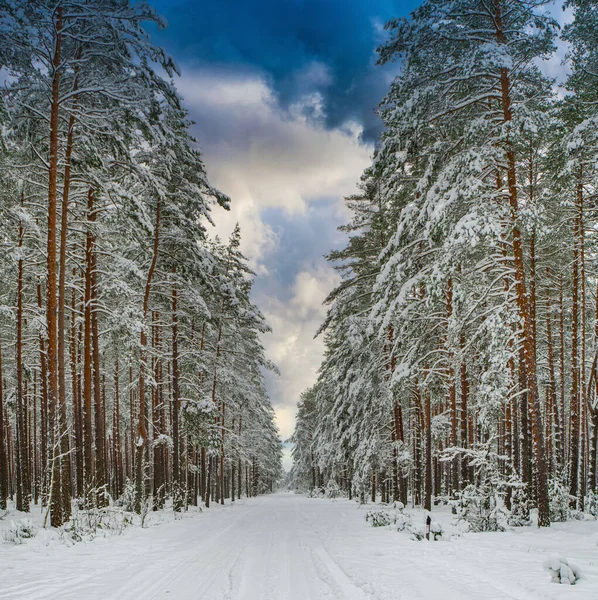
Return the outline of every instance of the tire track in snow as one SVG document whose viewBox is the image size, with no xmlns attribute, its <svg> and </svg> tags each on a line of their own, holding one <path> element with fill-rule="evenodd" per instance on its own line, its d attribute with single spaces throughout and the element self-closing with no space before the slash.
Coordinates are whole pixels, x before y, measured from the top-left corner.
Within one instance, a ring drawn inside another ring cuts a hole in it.
<svg viewBox="0 0 598 600">
<path fill-rule="evenodd" d="M 264 501 L 262 498 L 257 504 L 248 510 L 244 510 L 227 525 L 205 538 L 198 539 L 198 549 L 189 557 L 187 548 L 182 548 L 184 554 L 178 557 L 177 564 L 166 576 L 156 578 L 148 577 L 148 572 L 156 568 L 149 566 L 137 576 L 135 581 L 120 590 L 114 600 L 154 600 L 167 597 L 173 584 L 180 583 L 182 579 L 188 578 L 189 572 L 193 567 L 198 567 L 194 588 L 177 592 L 175 600 L 196 600 L 200 598 L 207 600 L 211 598 L 210 594 L 216 592 L 215 599 L 221 600 L 223 591 L 220 585 L 218 591 L 213 590 L 214 584 L 218 581 L 222 583 L 222 571 L 229 564 L 229 573 L 243 551 L 243 546 L 239 547 L 233 535 L 230 545 L 223 543 L 227 535 L 239 529 L 239 522 L 244 520 L 259 510 Z M 148 592 L 144 596 L 139 587 L 139 582 L 146 580 L 143 590 Z M 210 560 L 206 566 L 206 559 Z M 199 535 L 202 529 L 198 528 Z"/>
</svg>

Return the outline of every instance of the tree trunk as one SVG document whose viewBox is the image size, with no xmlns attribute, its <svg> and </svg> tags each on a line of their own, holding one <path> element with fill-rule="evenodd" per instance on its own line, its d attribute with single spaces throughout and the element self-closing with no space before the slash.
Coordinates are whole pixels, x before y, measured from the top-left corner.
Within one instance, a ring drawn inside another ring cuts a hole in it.
<svg viewBox="0 0 598 600">
<path fill-rule="evenodd" d="M 16 333 L 16 420 L 16 446 L 15 450 L 16 464 L 16 510 L 23 512 L 29 512 L 29 499 L 26 494 L 26 482 L 28 478 L 27 442 L 25 432 L 26 411 L 23 394 L 23 295 L 24 277 L 23 242 L 24 232 L 22 220 L 19 220 L 19 226 L 18 245 L 20 253 L 18 263 L 17 288 Z M 24 203 L 24 195 L 21 193 L 21 208 Z"/>
<path fill-rule="evenodd" d="M 62 25 L 62 9 L 59 5 L 56 12 L 56 40 L 53 61 L 50 121 L 50 138 L 48 196 L 47 256 L 46 318 L 47 322 L 47 342 L 48 394 L 50 422 L 50 438 L 52 442 L 52 458 L 51 495 L 50 510 L 52 527 L 58 527 L 63 524 L 61 485 L 61 460 L 60 456 L 61 436 L 61 428 L 56 426 L 56 420 L 60 420 L 57 404 L 59 397 L 57 351 L 57 184 L 59 145 L 59 100 L 61 73 Z"/>
<path fill-rule="evenodd" d="M 91 305 L 92 361 L 93 365 L 95 432 L 95 484 L 98 506 L 106 506 L 108 502 L 106 484 L 106 445 L 105 414 L 101 378 L 101 371 L 99 341 L 98 304 L 99 292 L 97 278 L 97 261 L 95 247 L 96 238 L 94 233 L 93 240 L 91 284 L 91 290 L 92 294 Z"/>
<path fill-rule="evenodd" d="M 119 366 L 118 356 L 115 360 L 114 379 L 114 410 L 113 433 L 113 437 L 115 461 L 116 470 L 115 477 L 114 493 L 116 498 L 121 496 L 123 489 L 123 468 L 122 447 L 120 429 L 120 413 Z"/>
<path fill-rule="evenodd" d="M 75 447 L 74 458 L 76 478 L 76 494 L 79 498 L 84 494 L 83 457 L 83 429 L 82 418 L 80 377 L 78 373 L 77 331 L 76 328 L 76 306 L 75 289 L 73 288 L 71 292 L 71 321 L 70 344 L 70 359 L 71 365 L 72 387 L 73 421 Z M 73 275 L 75 274 L 75 270 L 73 270 Z"/>
<path fill-rule="evenodd" d="M 431 397 L 430 392 L 427 388 L 427 383 L 425 380 L 423 394 L 424 394 L 425 426 L 425 489 L 424 508 L 430 512 L 432 508 L 432 447 L 431 424 Z M 430 371 L 427 365 L 425 370 L 426 374 Z"/>
<path fill-rule="evenodd" d="M 7 499 L 9 494 L 8 487 L 9 472 L 7 454 L 6 437 L 4 423 L 4 395 L 3 382 L 2 345 L 2 341 L 0 337 L 0 510 L 6 510 L 7 506 Z"/>
<path fill-rule="evenodd" d="M 560 378 L 559 411 L 562 416 L 562 438 L 560 462 L 563 471 L 566 472 L 567 450 L 569 443 L 565 421 L 565 327 L 563 290 L 564 286 L 562 273 L 559 277 L 559 363 Z"/>
<path fill-rule="evenodd" d="M 224 488 L 225 480 L 225 446 L 224 448 L 225 440 L 225 413 L 226 405 L 224 401 L 222 401 L 221 406 L 221 441 L 220 464 L 220 503 L 224 505 L 224 500 L 225 492 Z"/>
<path fill-rule="evenodd" d="M 465 336 L 461 332 L 460 339 L 460 349 L 461 353 L 460 368 L 460 444 L 462 448 L 468 448 L 468 399 L 469 387 L 467 369 L 464 355 L 465 345 Z M 464 488 L 469 479 L 467 461 L 462 458 L 461 465 L 461 484 Z"/>
<path fill-rule="evenodd" d="M 577 505 L 579 492 L 580 440 L 581 419 L 580 411 L 581 407 L 580 398 L 580 377 L 581 369 L 579 355 L 579 232 L 580 223 L 578 214 L 574 221 L 574 239 L 572 273 L 572 322 L 571 345 L 571 385 L 570 408 L 571 413 L 570 422 L 570 446 L 569 473 L 570 491 Z M 579 208 L 580 198 L 583 194 L 583 189 L 580 175 L 577 186 L 576 204 Z"/>
<path fill-rule="evenodd" d="M 182 508 L 180 459 L 180 442 L 179 423 L 180 401 L 179 372 L 178 339 L 178 303 L 177 288 L 175 283 L 173 283 L 171 295 L 172 323 L 172 398 L 173 402 L 172 407 L 173 462 L 173 496 L 174 510 L 178 511 Z"/>
<path fill-rule="evenodd" d="M 511 213 L 514 262 L 517 302 L 521 322 L 527 384 L 532 421 L 532 432 L 534 444 L 537 479 L 538 513 L 538 527 L 550 526 L 548 498 L 548 485 L 543 426 L 537 387 L 534 330 L 526 286 L 525 265 L 519 220 L 520 214 L 517 195 L 517 182 L 515 152 L 513 144 L 507 136 L 505 143 L 505 154 L 507 169 L 508 196 Z M 505 124 L 512 121 L 510 73 L 508 68 L 501 68 L 501 85 L 503 120 Z M 495 13 L 494 18 L 497 39 L 500 44 L 506 44 L 502 21 L 502 0 L 494 0 Z"/>
<path fill-rule="evenodd" d="M 145 389 L 145 376 L 147 345 L 147 332 L 146 325 L 149 307 L 149 300 L 153 278 L 158 258 L 161 211 L 161 202 L 158 198 L 156 209 L 152 259 L 149 267 L 144 291 L 143 306 L 143 325 L 141 329 L 140 343 L 139 379 L 138 392 L 139 396 L 138 401 L 137 432 L 135 464 L 135 485 L 136 495 L 135 506 L 136 512 L 141 513 L 142 505 L 144 498 L 144 456 L 147 444 L 146 414 Z"/>
<path fill-rule="evenodd" d="M 66 267 L 69 199 L 71 178 L 71 160 L 73 148 L 75 117 L 71 114 L 69 121 L 65 159 L 65 166 L 61 212 L 60 248 L 59 253 L 58 311 L 57 336 L 57 354 L 59 405 L 59 427 L 61 459 L 61 486 L 62 518 L 65 523 L 71 517 L 71 470 L 70 447 L 67 423 L 66 357 L 65 315 L 66 295 Z M 75 395 L 75 388 L 73 388 L 73 398 Z"/>
<path fill-rule="evenodd" d="M 93 396 L 92 335 L 93 264 L 94 236 L 91 228 L 95 219 L 94 204 L 94 190 L 89 187 L 88 196 L 87 215 L 88 227 L 86 235 L 85 268 L 84 313 L 83 368 L 83 425 L 84 471 L 84 492 L 87 504 L 93 504 L 92 491 L 95 487 L 92 416 Z"/>
<path fill-rule="evenodd" d="M 560 462 L 562 438 L 561 427 L 561 417 L 559 410 L 557 396 L 553 343 L 551 307 L 549 289 L 546 296 L 546 320 L 548 364 L 548 387 L 547 385 L 548 402 L 552 416 L 553 428 L 553 462 L 555 471 L 560 470 L 561 466 Z M 549 270 L 547 267 L 547 281 L 550 281 L 549 276 Z"/>
</svg>

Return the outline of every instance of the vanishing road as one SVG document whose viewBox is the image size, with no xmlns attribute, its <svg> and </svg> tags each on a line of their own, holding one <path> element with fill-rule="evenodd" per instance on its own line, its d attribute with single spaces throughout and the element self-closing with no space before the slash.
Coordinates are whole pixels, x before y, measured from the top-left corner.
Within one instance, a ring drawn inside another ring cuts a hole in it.
<svg viewBox="0 0 598 600">
<path fill-rule="evenodd" d="M 488 534 L 445 542 L 416 542 L 392 530 L 370 528 L 364 521 L 365 510 L 345 500 L 335 501 L 306 498 L 292 494 L 278 494 L 244 501 L 147 528 L 130 528 L 122 535 L 67 547 L 54 542 L 46 547 L 36 538 L 34 547 L 0 545 L 0 599 L 25 600 L 353 600 L 459 599 L 496 600 L 563 597 L 561 587 L 550 583 L 540 564 L 553 541 L 552 537 L 543 538 L 542 547 L 532 546 L 536 533 L 527 528 L 528 534 Z M 574 598 L 586 598 L 580 584 Z"/>
</svg>

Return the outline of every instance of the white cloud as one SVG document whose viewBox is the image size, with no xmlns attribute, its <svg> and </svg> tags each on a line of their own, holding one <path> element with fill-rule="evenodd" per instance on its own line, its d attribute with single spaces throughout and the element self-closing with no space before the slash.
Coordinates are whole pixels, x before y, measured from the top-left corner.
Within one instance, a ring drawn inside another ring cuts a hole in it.
<svg viewBox="0 0 598 600">
<path fill-rule="evenodd" d="M 322 197 L 342 197 L 355 191 L 355 185 L 370 159 L 372 148 L 360 142 L 361 128 L 353 122 L 338 130 L 327 130 L 306 116 L 306 111 L 313 116 L 324 110 L 319 94 L 309 93 L 287 111 L 279 109 L 275 96 L 264 77 L 254 73 L 226 73 L 205 69 L 185 72 L 178 86 L 193 117 L 211 182 L 233 198 L 230 216 L 216 215 L 218 233 L 227 236 L 237 220 L 241 223 L 243 235 L 243 251 L 251 257 L 255 268 L 262 256 L 276 247 L 276 236 L 264 225 L 260 214 L 264 209 L 279 208 L 290 214 L 302 215 L 311 202 Z M 296 77 L 321 80 L 327 76 L 328 70 L 318 62 Z"/>
<path fill-rule="evenodd" d="M 280 368 L 281 376 L 273 381 L 272 392 L 278 425 L 283 439 L 287 439 L 292 433 L 295 421 L 296 404 L 302 391 L 314 383 L 316 379 L 316 372 L 321 362 L 324 346 L 323 337 L 313 338 L 326 316 L 326 308 L 322 303 L 328 294 L 340 281 L 338 274 L 325 263 L 308 267 L 298 273 L 292 287 L 292 298 L 287 302 L 271 297 L 257 298 L 259 303 L 273 329 L 273 333 L 266 337 L 264 341 L 268 355 Z"/>
</svg>

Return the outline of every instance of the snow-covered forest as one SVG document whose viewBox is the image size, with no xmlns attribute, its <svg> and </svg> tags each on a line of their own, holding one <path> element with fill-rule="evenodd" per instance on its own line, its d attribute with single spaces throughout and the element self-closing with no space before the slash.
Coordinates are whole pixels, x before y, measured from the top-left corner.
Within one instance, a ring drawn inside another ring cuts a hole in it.
<svg viewBox="0 0 598 600">
<path fill-rule="evenodd" d="M 597 598 L 598 589 L 598 0 L 230 0 L 226 2 L 115 0 L 0 0 L 0 600 L 167 600 L 332 600 Z"/>
<path fill-rule="evenodd" d="M 349 235 L 347 246 L 328 255 L 344 278 L 328 298 L 329 312 L 321 330 L 327 349 L 316 384 L 302 394 L 294 436 L 294 481 L 299 489 L 339 487 L 348 495 L 421 505 L 430 511 L 434 504 L 451 501 L 481 529 L 499 529 L 503 520 L 526 525 L 534 508 L 539 527 L 568 518 L 575 510 L 597 515 L 598 361 L 597 195 L 598 175 L 598 5 L 592 0 L 569 0 L 563 4 L 573 17 L 562 29 L 554 18 L 555 5 L 541 0 L 427 0 L 408 17 L 388 23 L 389 40 L 378 49 L 379 63 L 396 62 L 400 69 L 378 111 L 386 127 L 369 168 L 363 174 L 360 193 L 345 199 L 353 217 L 343 228 Z M 558 47 L 567 51 L 561 83 L 548 77 Z"/>
<path fill-rule="evenodd" d="M 78 509 L 100 509 L 114 501 L 140 513 L 170 505 L 175 510 L 268 492 L 281 475 L 281 447 L 264 381 L 264 372 L 277 369 L 266 358 L 260 337 L 270 329 L 250 297 L 254 275 L 240 249 L 241 233 L 238 226 L 226 242 L 209 233 L 217 212 L 228 207 L 229 199 L 211 185 L 190 129 L 190 119 L 173 82 L 178 67 L 164 51 L 152 45 L 145 28 L 163 22 L 150 6 L 117 0 L 0 1 L 0 126 L 0 511 L 13 499 L 18 511 L 27 512 L 36 504 L 47 511 L 47 524 L 57 527 L 69 520 L 75 499 Z"/>
</svg>

